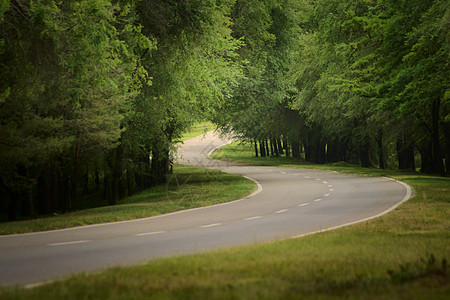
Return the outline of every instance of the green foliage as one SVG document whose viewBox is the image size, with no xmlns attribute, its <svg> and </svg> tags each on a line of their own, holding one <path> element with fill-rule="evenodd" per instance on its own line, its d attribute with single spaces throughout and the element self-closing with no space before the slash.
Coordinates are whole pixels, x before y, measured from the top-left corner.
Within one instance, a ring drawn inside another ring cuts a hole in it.
<svg viewBox="0 0 450 300">
<path fill-rule="evenodd" d="M 7 196 L 0 203 L 0 210 L 14 219 L 19 213 L 30 216 L 70 210 L 73 202 L 95 194 L 113 204 L 127 195 L 150 186 L 165 182 L 171 159 L 172 146 L 189 126 L 200 120 L 208 119 L 254 144 L 255 154 L 279 156 L 283 154 L 319 163 L 344 161 L 363 165 L 416 170 L 420 162 L 420 171 L 445 174 L 444 159 L 450 162 L 449 44 L 449 0 L 423 1 L 306 0 L 144 1 L 137 0 L 15 1 L 1 0 L 0 5 L 0 179 L 0 192 Z"/>
<path fill-rule="evenodd" d="M 230 14 L 234 1 L 145 1 L 123 0 L 66 1 L 36 0 L 37 1 L 1 1 L 0 59 L 1 69 L 0 90 L 0 143 L 2 147 L 0 154 L 0 191 L 7 196 L 0 202 L 0 211 L 8 214 L 10 219 L 16 218 L 18 212 L 33 217 L 37 214 L 70 211 L 74 202 L 95 195 L 114 205 L 121 198 L 138 190 L 164 182 L 169 168 L 171 146 L 189 125 L 212 114 L 214 108 L 230 97 L 242 77 L 241 68 L 236 59 L 241 42 L 232 37 Z"/>
</svg>

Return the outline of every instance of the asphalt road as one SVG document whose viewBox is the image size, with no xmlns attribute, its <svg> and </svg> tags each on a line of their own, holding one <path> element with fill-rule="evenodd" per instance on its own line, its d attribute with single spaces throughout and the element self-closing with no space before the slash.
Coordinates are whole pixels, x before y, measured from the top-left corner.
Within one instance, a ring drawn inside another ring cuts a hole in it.
<svg viewBox="0 0 450 300">
<path fill-rule="evenodd" d="M 388 212 L 410 197 L 411 189 L 404 184 L 390 179 L 344 175 L 326 171 L 237 165 L 208 159 L 208 155 L 215 149 L 229 141 L 210 133 L 188 141 L 181 147 L 178 162 L 215 169 L 246 176 L 257 182 L 258 188 L 251 197 L 223 204 L 130 221 L 103 224 L 37 233 L 6 236 L 0 236 L 0 285 L 31 285 L 63 277 L 74 273 L 95 271 L 110 267 L 141 263 L 153 258 L 181 254 L 195 253 L 213 249 L 301 236 L 349 225 L 379 216 Z"/>
</svg>

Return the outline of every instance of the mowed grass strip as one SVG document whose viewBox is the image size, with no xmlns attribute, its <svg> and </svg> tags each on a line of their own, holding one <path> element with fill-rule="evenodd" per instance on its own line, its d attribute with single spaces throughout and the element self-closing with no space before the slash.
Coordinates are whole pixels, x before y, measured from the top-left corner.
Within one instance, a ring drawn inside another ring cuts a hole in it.
<svg viewBox="0 0 450 300">
<path fill-rule="evenodd" d="M 328 232 L 300 238 L 210 252 L 203 254 L 175 257 L 151 261 L 144 265 L 121 268 L 114 268 L 95 274 L 80 274 L 67 279 L 31 289 L 11 288 L 0 290 L 0 299 L 30 299 L 34 298 L 57 299 L 347 299 L 448 299 L 450 294 L 450 271 L 447 262 L 450 258 L 450 179 L 446 178 L 390 172 L 392 176 L 411 185 L 415 191 L 415 196 L 390 213 L 374 220 Z M 358 168 L 350 167 L 352 173 L 358 172 Z M 368 173 L 367 169 L 359 169 L 364 174 Z"/>
<path fill-rule="evenodd" d="M 0 235 L 66 228 L 77 226 L 119 221 L 148 217 L 190 208 L 206 206 L 229 201 L 241 198 L 249 194 L 256 189 L 255 183 L 243 177 L 212 170 L 176 165 L 173 173 L 168 178 L 167 184 L 154 187 L 143 191 L 130 197 L 120 200 L 118 204 L 113 206 L 107 206 L 73 212 L 50 217 L 24 221 L 0 223 Z"/>
<path fill-rule="evenodd" d="M 202 135 L 212 130 L 216 129 L 216 127 L 213 123 L 206 121 L 205 122 L 201 122 L 196 124 L 191 127 L 184 133 L 180 139 L 180 141 L 185 141 L 189 139 L 193 138 L 197 136 Z"/>
</svg>

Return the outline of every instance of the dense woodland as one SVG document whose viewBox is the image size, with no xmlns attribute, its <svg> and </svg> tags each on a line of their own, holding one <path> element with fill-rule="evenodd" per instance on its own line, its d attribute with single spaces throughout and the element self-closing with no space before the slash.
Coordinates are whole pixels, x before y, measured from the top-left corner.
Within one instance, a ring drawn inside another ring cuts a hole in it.
<svg viewBox="0 0 450 300">
<path fill-rule="evenodd" d="M 282 155 L 317 163 L 345 161 L 367 167 L 392 168 L 444 175 L 450 171 L 450 88 L 449 55 L 450 1 L 411 0 L 76 0 L 0 0 L 0 220 L 13 220 L 69 211 L 80 207 L 95 206 L 103 202 L 113 206 L 120 199 L 143 189 L 165 182 L 174 145 L 185 130 L 196 121 L 206 119 L 252 143 L 257 156 Z"/>
</svg>

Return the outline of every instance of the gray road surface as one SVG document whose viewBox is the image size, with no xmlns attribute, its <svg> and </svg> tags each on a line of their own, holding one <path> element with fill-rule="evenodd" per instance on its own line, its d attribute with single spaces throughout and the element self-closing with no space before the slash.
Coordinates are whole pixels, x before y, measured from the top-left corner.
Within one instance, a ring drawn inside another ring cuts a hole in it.
<svg viewBox="0 0 450 300">
<path fill-rule="evenodd" d="M 348 225 L 379 216 L 388 212 L 410 197 L 411 191 L 405 184 L 385 178 L 350 176 L 327 171 L 237 165 L 208 159 L 208 155 L 215 149 L 229 141 L 211 133 L 188 141 L 181 147 L 178 162 L 186 164 L 217 169 L 246 176 L 258 183 L 258 190 L 250 197 L 228 203 L 203 208 L 187 210 L 155 217 L 123 222 L 110 223 L 37 233 L 7 236 L 0 236 L 0 285 L 30 285 L 60 278 L 74 273 L 99 270 L 110 267 L 140 263 L 153 258 L 172 255 L 194 253 L 219 248 L 300 236 Z"/>
</svg>

